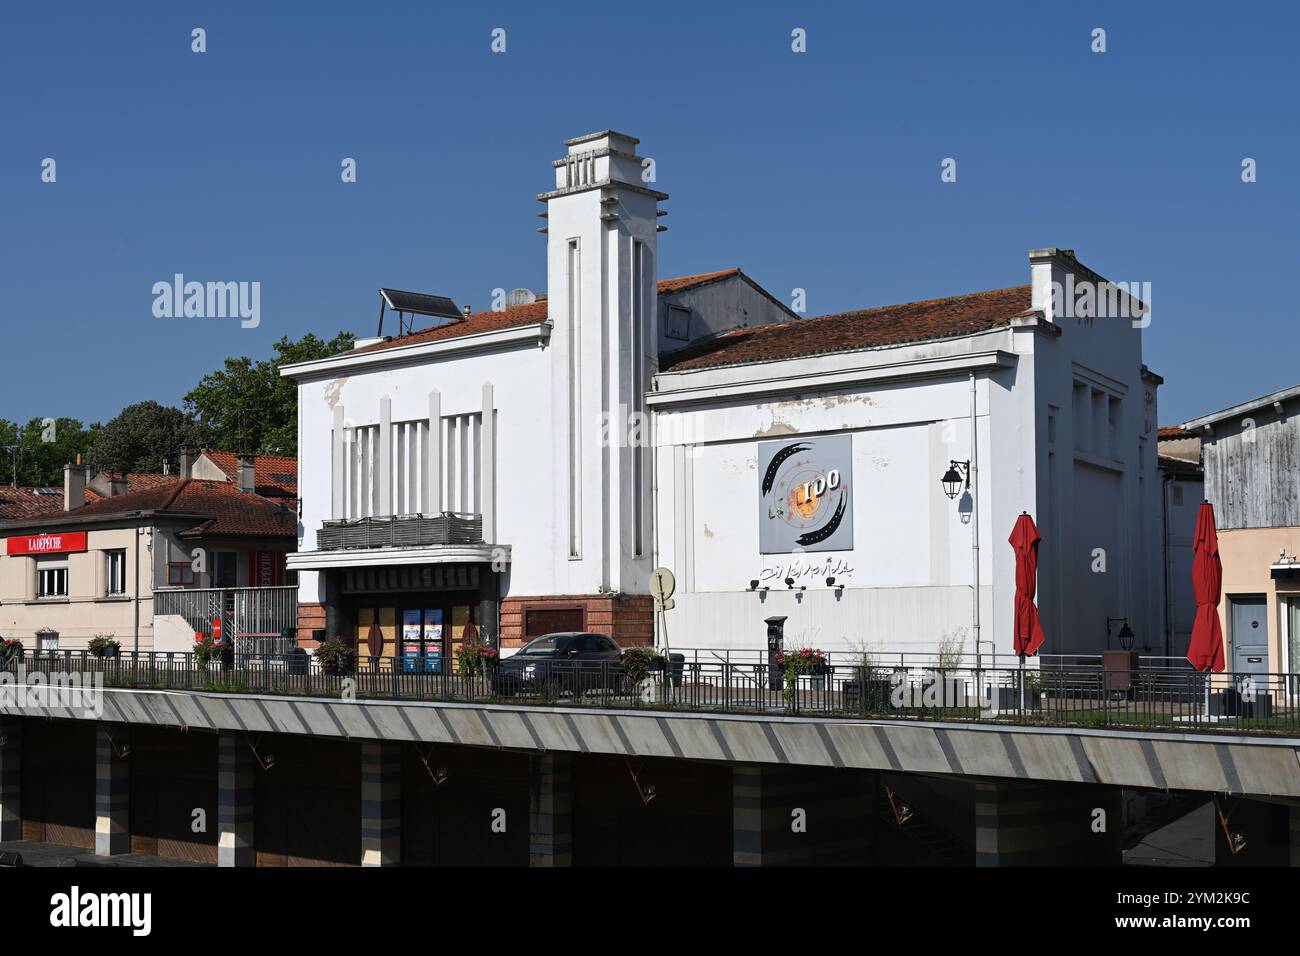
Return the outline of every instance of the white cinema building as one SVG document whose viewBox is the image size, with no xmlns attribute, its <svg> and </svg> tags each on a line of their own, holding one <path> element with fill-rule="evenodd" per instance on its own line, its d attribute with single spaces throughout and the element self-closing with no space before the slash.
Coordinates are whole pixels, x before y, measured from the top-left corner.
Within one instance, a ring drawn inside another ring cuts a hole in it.
<svg viewBox="0 0 1300 956">
<path fill-rule="evenodd" d="M 553 630 L 599 630 L 626 644 L 648 642 L 665 626 L 673 648 L 763 649 L 768 616 L 785 615 L 788 645 L 926 652 L 954 639 L 973 652 L 1011 654 L 1015 559 L 1006 538 L 1021 511 L 1032 514 L 1042 534 L 1037 598 L 1047 636 L 1044 653 L 1095 653 L 1114 646 L 1120 619 L 1136 634 L 1135 650 L 1159 646 L 1163 629 L 1155 376 L 1142 365 L 1141 320 L 1068 316 L 1052 285 L 1105 283 L 1066 249 L 1031 250 L 1028 285 L 822 317 L 801 317 L 737 269 L 660 280 L 657 253 L 663 195 L 644 184 L 637 139 L 608 131 L 569 140 L 544 202 L 548 289 L 533 301 L 464 316 L 448 299 L 387 291 L 384 306 L 398 311 L 396 334 L 361 340 L 351 353 L 284 368 L 299 388 L 301 541 L 288 566 L 300 572 L 300 638 L 381 639 L 384 654 L 451 654 L 470 628 L 510 651 L 526 639 Z M 649 572 L 660 565 L 675 575 L 674 607 L 658 623 L 649 594 Z M 952 470 L 964 478 L 951 499 L 940 480 Z M 413 312 L 431 318 L 429 328 L 406 331 Z"/>
</svg>

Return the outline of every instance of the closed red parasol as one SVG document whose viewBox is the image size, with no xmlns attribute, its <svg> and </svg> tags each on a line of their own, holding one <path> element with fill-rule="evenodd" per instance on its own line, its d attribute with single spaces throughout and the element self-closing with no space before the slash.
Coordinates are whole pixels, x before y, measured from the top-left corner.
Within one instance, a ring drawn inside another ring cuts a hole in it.
<svg viewBox="0 0 1300 956">
<path fill-rule="evenodd" d="M 1031 515 L 1022 512 L 1017 520 L 1009 541 L 1015 553 L 1016 565 L 1016 586 L 1014 616 L 1014 649 L 1019 656 L 1030 656 L 1035 655 L 1045 638 L 1034 599 L 1036 588 L 1036 573 L 1040 536 Z"/>
<path fill-rule="evenodd" d="M 1225 669 L 1224 642 L 1218 612 L 1222 583 L 1222 572 L 1213 507 L 1209 502 L 1203 502 L 1199 508 L 1193 544 L 1194 554 L 1192 573 L 1197 610 L 1187 654 L 1187 659 L 1197 671 L 1221 672 Z"/>
</svg>

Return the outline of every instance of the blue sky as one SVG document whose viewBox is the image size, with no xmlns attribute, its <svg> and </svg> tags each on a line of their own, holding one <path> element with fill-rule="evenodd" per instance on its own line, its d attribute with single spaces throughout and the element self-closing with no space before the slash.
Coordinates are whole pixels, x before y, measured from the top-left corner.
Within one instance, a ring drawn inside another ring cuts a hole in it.
<svg viewBox="0 0 1300 956">
<path fill-rule="evenodd" d="M 806 288 L 810 315 L 1026 283 L 1028 247 L 1062 245 L 1110 279 L 1152 282 L 1153 322 L 1144 342 L 1146 363 L 1165 377 L 1160 419 L 1169 424 L 1298 382 L 1297 308 L 1286 287 L 1300 271 L 1294 48 L 1300 16 L 1295 5 L 1170 3 L 598 4 L 556 4 L 284 3 L 6 4 L 0 16 L 0 417 L 106 420 L 127 404 L 149 398 L 175 405 L 200 376 L 234 353 L 265 357 L 279 336 L 374 330 L 379 285 L 441 293 L 483 309 L 495 287 L 545 287 L 545 249 L 533 196 L 545 189 L 565 137 L 611 127 L 639 137 L 670 200 L 660 247 L 662 277 L 739 266 L 780 298 Z M 191 279 L 262 282 L 261 327 L 243 330 L 235 320 L 154 318 L 151 286 L 179 271 Z M 939 182 L 942 158 L 957 158 L 958 183 Z M 342 158 L 358 160 L 358 183 L 340 182 Z M 791 53 L 790 30 L 807 29 L 808 53 Z M 1242 158 L 1257 159 L 1259 182 L 1241 183 Z M 208 52 L 191 53 L 190 30 L 206 28 Z M 1107 29 L 1107 53 L 1090 52 L 1092 28 Z M 507 53 L 490 52 L 492 28 L 506 29 Z M 43 158 L 56 158 L 58 182 L 40 182 Z"/>
</svg>

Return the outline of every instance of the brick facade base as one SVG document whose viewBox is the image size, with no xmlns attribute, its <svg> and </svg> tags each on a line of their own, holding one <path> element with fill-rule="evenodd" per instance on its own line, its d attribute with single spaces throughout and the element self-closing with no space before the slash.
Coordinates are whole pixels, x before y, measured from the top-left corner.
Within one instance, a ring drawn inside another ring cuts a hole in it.
<svg viewBox="0 0 1300 956">
<path fill-rule="evenodd" d="M 621 647 L 652 646 L 654 641 L 654 620 L 653 599 L 648 595 L 602 594 L 534 597 L 512 597 L 504 599 L 500 606 L 501 647 L 517 648 L 533 637 L 550 630 L 566 629 L 585 630 L 610 635 Z M 546 627 L 538 632 L 541 621 L 559 619 L 553 615 L 546 617 L 547 611 L 570 615 L 573 624 L 562 627 Z M 531 612 L 544 612 L 534 617 L 533 634 L 527 632 Z"/>
<path fill-rule="evenodd" d="M 326 627 L 326 612 L 323 604 L 317 603 L 299 603 L 298 607 L 297 630 L 297 642 L 299 646 L 309 649 L 314 649 L 318 643 L 313 637 L 313 631 L 322 630 Z"/>
<path fill-rule="evenodd" d="M 648 595 L 626 595 L 605 594 L 506 598 L 500 604 L 501 647 L 516 648 L 525 643 L 525 632 L 530 612 L 537 611 L 567 612 L 573 621 L 571 628 L 609 634 L 621 647 L 652 646 L 654 641 L 654 622 L 653 599 Z M 326 628 L 326 613 L 324 605 L 319 603 L 299 603 L 298 608 L 297 631 L 298 645 L 310 650 L 318 645 L 312 633 Z M 547 627 L 540 633 L 560 628 Z"/>
</svg>

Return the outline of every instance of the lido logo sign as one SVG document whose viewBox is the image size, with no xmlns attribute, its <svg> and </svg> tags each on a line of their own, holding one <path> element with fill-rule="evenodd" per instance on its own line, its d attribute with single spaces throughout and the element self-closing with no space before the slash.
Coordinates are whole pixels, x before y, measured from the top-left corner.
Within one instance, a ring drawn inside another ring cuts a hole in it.
<svg viewBox="0 0 1300 956">
<path fill-rule="evenodd" d="M 852 456 L 851 435 L 759 443 L 760 503 L 760 552 L 767 554 L 801 551 L 837 551 L 853 549 L 851 484 L 852 480 Z"/>
</svg>

